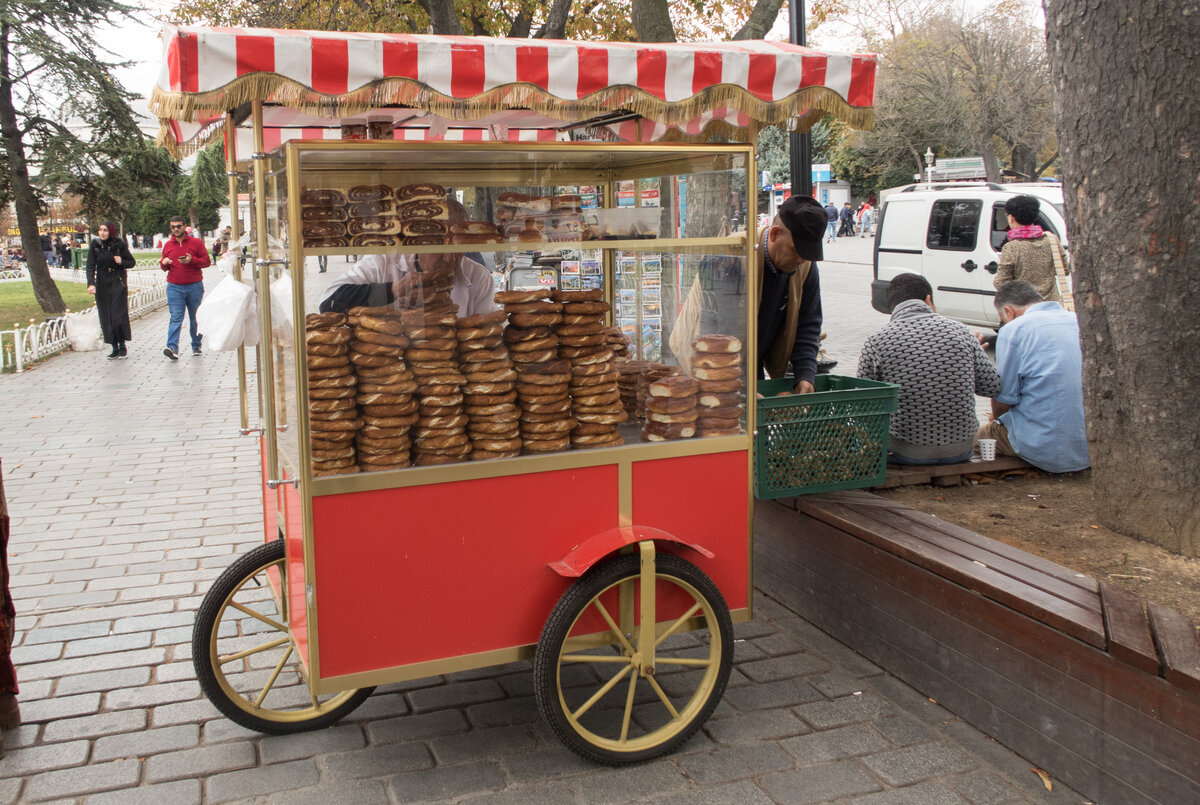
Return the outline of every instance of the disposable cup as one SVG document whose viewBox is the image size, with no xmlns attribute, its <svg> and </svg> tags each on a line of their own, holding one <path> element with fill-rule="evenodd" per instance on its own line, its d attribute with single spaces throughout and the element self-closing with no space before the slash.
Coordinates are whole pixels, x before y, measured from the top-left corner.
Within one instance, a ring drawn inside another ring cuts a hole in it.
<svg viewBox="0 0 1200 805">
<path fill-rule="evenodd" d="M 985 461 L 991 461 L 995 459 L 996 455 L 996 440 L 992 439 L 979 439 L 979 451 L 981 459 Z"/>
</svg>

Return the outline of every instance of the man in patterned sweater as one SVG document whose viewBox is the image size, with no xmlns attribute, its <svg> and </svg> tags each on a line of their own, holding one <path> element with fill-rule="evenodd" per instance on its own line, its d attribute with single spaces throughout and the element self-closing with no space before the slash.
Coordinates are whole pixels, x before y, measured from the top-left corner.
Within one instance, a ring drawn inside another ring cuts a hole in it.
<svg viewBox="0 0 1200 805">
<path fill-rule="evenodd" d="M 867 339 L 861 352 L 858 370 L 859 377 L 899 384 L 898 412 L 891 417 L 889 461 L 906 464 L 949 464 L 971 459 L 977 422 L 975 394 L 990 398 L 1001 392 L 1000 377 L 969 328 L 935 313 L 930 284 L 920 275 L 905 272 L 892 279 L 886 292 L 892 321 Z"/>
</svg>

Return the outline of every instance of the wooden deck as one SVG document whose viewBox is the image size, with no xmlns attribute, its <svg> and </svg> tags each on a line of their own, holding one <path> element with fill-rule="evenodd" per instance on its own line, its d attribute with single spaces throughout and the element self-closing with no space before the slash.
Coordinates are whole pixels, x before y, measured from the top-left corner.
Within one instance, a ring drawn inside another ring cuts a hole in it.
<svg viewBox="0 0 1200 805">
<path fill-rule="evenodd" d="M 1177 612 L 1153 605 L 1146 607 L 1136 595 L 895 502 L 858 490 L 755 504 L 755 584 L 826 631 L 1081 792 L 1102 803 L 1200 803 L 1200 637 L 1195 626 Z"/>
<path fill-rule="evenodd" d="M 1020 458 L 1009 456 L 997 456 L 994 460 L 986 461 L 976 456 L 966 462 L 944 465 L 912 465 L 888 464 L 885 482 L 874 488 L 887 488 L 899 486 L 931 483 L 944 486 L 958 485 L 965 476 L 993 473 L 999 474 L 1005 471 L 1026 471 L 1035 469 Z"/>
</svg>

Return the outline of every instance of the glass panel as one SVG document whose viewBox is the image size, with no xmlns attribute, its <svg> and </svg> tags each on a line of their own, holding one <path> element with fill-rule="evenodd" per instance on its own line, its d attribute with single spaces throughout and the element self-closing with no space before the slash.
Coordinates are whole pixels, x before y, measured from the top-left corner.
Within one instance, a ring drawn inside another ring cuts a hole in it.
<svg viewBox="0 0 1200 805">
<path fill-rule="evenodd" d="M 928 248 L 970 251 L 975 248 L 977 227 L 982 208 L 982 201 L 935 201 L 931 213 L 927 239 Z"/>
<path fill-rule="evenodd" d="M 745 433 L 744 370 L 747 325 L 746 234 L 733 229 L 746 217 L 750 151 L 743 147 L 666 147 L 405 144 L 287 145 L 289 157 L 299 161 L 300 275 L 291 279 L 304 296 L 296 314 L 306 316 L 307 405 L 316 475 L 332 475 L 684 438 Z M 657 376 L 691 371 L 700 385 L 678 380 L 663 399 L 646 402 L 647 386 Z M 710 393 L 702 406 L 698 385 Z"/>
<path fill-rule="evenodd" d="M 289 266 L 287 213 L 288 193 L 284 164 L 278 153 L 267 164 L 267 203 L 268 265 L 259 269 L 267 271 L 270 287 L 269 302 L 272 328 L 270 342 L 273 371 L 273 395 L 277 449 L 282 471 L 289 477 L 298 477 L 302 466 L 299 425 L 303 402 L 300 398 L 296 362 L 294 293 L 302 279 L 294 276 Z"/>
</svg>

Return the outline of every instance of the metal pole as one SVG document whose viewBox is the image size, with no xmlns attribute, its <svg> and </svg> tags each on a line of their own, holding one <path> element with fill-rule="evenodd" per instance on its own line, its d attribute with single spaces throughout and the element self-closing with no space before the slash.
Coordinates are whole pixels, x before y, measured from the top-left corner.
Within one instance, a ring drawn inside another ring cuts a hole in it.
<svg viewBox="0 0 1200 805">
<path fill-rule="evenodd" d="M 790 132 L 790 164 L 792 188 L 792 195 L 803 194 L 811 197 L 813 191 L 811 176 L 812 156 L 811 135 L 807 132 L 802 133 Z M 790 43 L 806 46 L 804 0 L 789 0 L 790 26 Z"/>
</svg>

